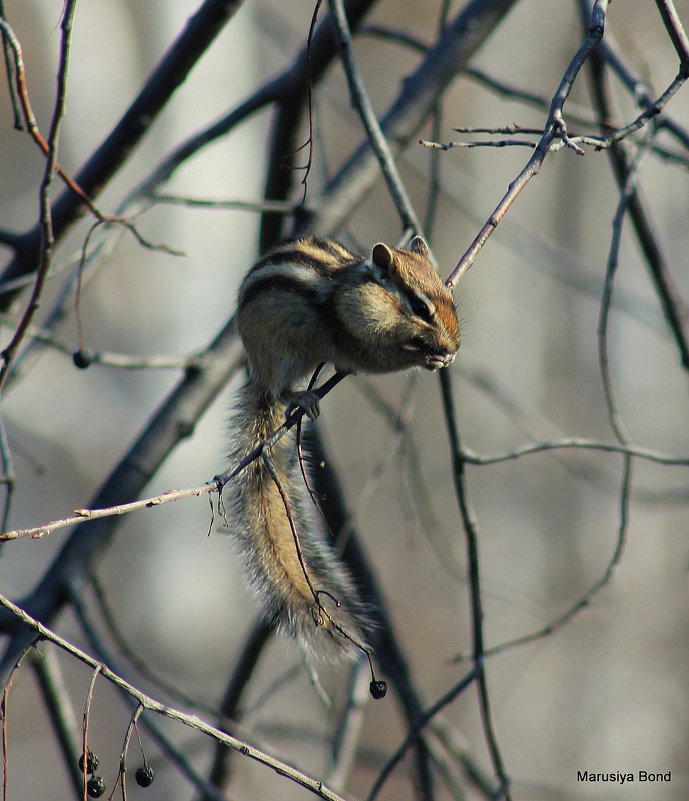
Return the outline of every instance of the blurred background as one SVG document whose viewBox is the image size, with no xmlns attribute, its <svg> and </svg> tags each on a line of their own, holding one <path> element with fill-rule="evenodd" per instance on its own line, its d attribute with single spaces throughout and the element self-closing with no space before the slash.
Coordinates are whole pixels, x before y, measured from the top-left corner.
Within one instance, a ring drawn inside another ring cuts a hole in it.
<svg viewBox="0 0 689 801">
<path fill-rule="evenodd" d="M 495 728 L 515 799 L 677 799 L 689 797 L 688 581 L 689 486 L 687 469 L 634 460 L 626 549 L 610 582 L 566 626 L 543 638 L 489 657 L 488 677 Z M 565 148 L 549 157 L 456 288 L 463 344 L 451 372 L 463 443 L 482 455 L 562 436 L 614 441 L 599 371 L 597 330 L 600 300 L 619 193 L 606 154 L 589 149 L 583 157 Z M 468 671 L 471 639 L 463 532 L 456 501 L 437 377 L 428 374 L 348 379 L 324 401 L 319 425 L 425 705 L 430 705 Z M 569 608 L 602 576 L 615 550 L 620 522 L 621 455 L 560 449 L 468 470 L 469 495 L 478 523 L 487 647 L 539 630 Z M 141 660 L 196 700 L 215 707 L 257 613 L 227 533 L 210 524 L 208 500 L 200 497 L 128 516 L 96 572 L 119 628 Z M 80 303 L 87 347 L 95 351 L 179 357 L 202 350 L 233 313 L 238 282 L 258 255 L 256 212 L 159 204 L 141 214 L 136 225 L 151 240 L 184 252 L 184 257 L 148 250 L 122 232 L 100 236 L 106 247 L 89 275 Z M 24 357 L 3 396 L 2 415 L 16 477 L 8 528 L 38 525 L 85 506 L 178 378 L 179 369 L 75 368 L 68 353 L 43 345 Z M 66 115 L 60 139 L 59 163 L 72 174 L 105 137 L 198 4 L 191 0 L 89 0 L 76 6 Z M 308 33 L 314 2 L 246 0 L 97 202 L 110 213 L 177 143 L 224 113 L 289 64 Z M 632 444 L 672 454 L 689 455 L 689 384 L 634 235 L 625 223 L 609 331 L 610 368 L 618 410 Z M 348 667 L 318 666 L 330 708 L 315 694 L 295 644 L 276 639 L 263 654 L 245 704 L 244 734 L 270 752 L 327 781 L 331 767 L 329 743 L 347 694 Z M 471 63 L 497 80 L 550 100 L 583 36 L 577 3 L 518 2 Z M 523 147 L 452 149 L 439 155 L 437 211 L 427 232 L 443 275 L 448 275 L 532 152 Z M 8 799 L 75 797 L 29 668 L 16 674 L 8 705 Z M 184 164 L 164 189 L 171 194 L 207 199 L 259 201 L 264 181 L 271 111 L 256 115 Z M 678 288 L 689 297 L 689 190 L 686 147 L 679 162 L 649 155 L 639 181 Z M 30 98 L 41 130 L 47 133 L 54 99 L 62 3 L 50 0 L 5 0 L 5 13 L 22 45 Z M 23 232 L 37 221 L 43 156 L 27 135 L 15 131 L 4 80 L 0 101 L 0 230 Z M 676 54 L 651 0 L 630 0 L 610 6 L 607 32 L 657 97 L 678 71 Z M 220 471 L 226 450 L 225 420 L 240 372 L 149 483 L 145 495 L 201 484 Z M 474 78 L 460 75 L 444 96 L 439 137 L 444 142 L 460 138 L 456 127 L 543 126 L 548 112 L 492 91 Z M 364 137 L 337 62 L 316 90 L 317 150 L 308 191 L 314 195 Z M 359 752 L 344 796 L 362 798 L 406 732 L 396 702 L 390 697 L 365 709 Z M 413 48 L 361 34 L 354 49 L 374 107 L 382 114 L 422 56 Z M 0 591 L 16 601 L 31 592 L 69 535 L 70 530 L 5 544 L 0 555 Z M 111 791 L 131 710 L 105 681 L 96 683 L 88 734 Z M 363 252 L 379 240 L 395 243 L 402 231 L 382 179 L 339 237 Z M 492 776 L 473 687 L 440 716 L 458 751 L 488 777 Z M 407 33 L 429 45 L 437 36 L 441 2 L 379 0 L 366 20 Z M 246 759 L 236 759 L 228 799 L 306 799 L 307 791 Z M 77 262 L 88 224 L 84 222 L 60 243 L 36 323 L 43 324 Z M 184 799 L 195 793 L 143 734 L 144 747 L 157 779 L 146 792 L 129 783 L 130 797 Z M 397 163 L 422 221 L 429 201 L 432 153 L 413 143 Z M 673 772 L 670 785 L 619 785 L 577 782 L 577 772 Z M 157 721 L 205 776 L 213 744 L 179 724 Z M 56 655 L 79 727 L 91 671 L 63 654 Z M 378 797 L 402 800 L 416 797 L 406 762 L 389 780 Z M 70 297 L 54 337 L 76 351 L 77 330 Z M 460 770 L 461 793 L 439 781 L 438 798 L 486 798 Z M 623 87 L 611 84 L 620 120 L 626 123 L 639 113 Z M 574 87 L 570 106 L 592 115 L 585 69 Z M 62 635 L 89 649 L 73 616 L 64 614 L 57 627 Z M 666 109 L 679 124 L 689 126 L 685 88 Z M 3 346 L 25 307 L 24 292 L 2 326 Z M 166 695 L 134 670 L 128 676 L 157 697 Z M 402 412 L 407 427 L 397 432 L 388 411 Z M 689 2 L 676 0 L 679 16 L 689 21 Z M 661 143 L 680 153 L 677 141 L 661 134 Z M 13 256 L 3 244 L 1 264 Z"/>
</svg>

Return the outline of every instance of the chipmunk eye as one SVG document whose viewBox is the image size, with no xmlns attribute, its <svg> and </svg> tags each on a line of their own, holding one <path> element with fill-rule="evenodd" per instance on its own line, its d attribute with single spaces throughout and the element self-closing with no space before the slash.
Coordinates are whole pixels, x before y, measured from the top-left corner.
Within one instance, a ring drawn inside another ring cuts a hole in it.
<svg viewBox="0 0 689 801">
<path fill-rule="evenodd" d="M 411 308 L 415 315 L 425 320 L 430 320 L 432 313 L 432 309 L 426 301 L 418 296 L 412 295 L 409 299 Z"/>
</svg>

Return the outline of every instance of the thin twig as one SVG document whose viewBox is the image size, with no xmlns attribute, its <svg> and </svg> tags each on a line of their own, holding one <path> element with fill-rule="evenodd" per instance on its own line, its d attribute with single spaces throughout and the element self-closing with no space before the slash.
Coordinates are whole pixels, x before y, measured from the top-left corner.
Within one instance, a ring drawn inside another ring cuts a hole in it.
<svg viewBox="0 0 689 801">
<path fill-rule="evenodd" d="M 643 108 L 650 108 L 655 103 L 655 98 L 649 85 L 633 68 L 626 60 L 611 37 L 605 37 L 593 55 L 592 61 L 603 60 L 610 69 L 625 87 L 636 104 Z M 689 131 L 675 119 L 670 117 L 666 112 L 662 111 L 656 117 L 657 126 L 668 132 L 681 143 L 685 149 L 689 149 Z M 588 16 L 588 0 L 580 0 L 581 11 Z M 604 118 L 601 122 L 610 122 Z M 601 121 L 598 112 L 599 126 Z"/>
<path fill-rule="evenodd" d="M 62 16 L 61 26 L 62 30 L 56 94 L 48 139 L 44 149 L 47 157 L 39 194 L 40 223 L 41 239 L 39 265 L 32 293 L 21 320 L 10 342 L 2 352 L 3 365 L 0 371 L 0 393 L 4 385 L 13 359 L 38 306 L 48 269 L 51 264 L 54 241 L 53 224 L 49 192 L 57 166 L 58 141 L 61 124 L 65 111 L 68 70 L 73 16 L 77 0 L 65 0 Z M 17 78 L 23 80 L 23 68 L 20 53 L 16 56 Z M 6 23 L 0 19 L 0 24 L 5 32 Z M 38 130 L 34 123 L 34 133 Z"/>
<path fill-rule="evenodd" d="M 0 718 L 2 729 L 2 747 L 3 769 L 3 801 L 9 801 L 7 792 L 8 788 L 9 771 L 8 768 L 8 711 L 7 713 L 9 694 L 14 678 L 27 654 L 32 651 L 38 638 L 33 637 L 31 642 L 23 650 L 9 672 L 7 679 L 4 684 L 2 692 L 2 697 L 0 701 Z"/>
<path fill-rule="evenodd" d="M 131 370 L 154 369 L 194 369 L 200 366 L 204 355 L 198 352 L 183 356 L 165 355 L 151 355 L 145 356 L 107 351 L 94 351 L 90 349 L 83 351 L 76 351 L 73 346 L 60 339 L 48 329 L 34 325 L 29 325 L 26 330 L 26 336 L 49 346 L 73 359 L 79 354 L 86 362 L 78 365 L 82 368 L 93 365 Z M 17 322 L 4 315 L 0 314 L 0 325 L 14 328 Z M 18 359 L 13 365 L 16 369 Z"/>
<path fill-rule="evenodd" d="M 419 144 L 434 151 L 446 151 L 452 149 L 464 148 L 489 147 L 500 148 L 516 146 L 521 147 L 536 148 L 538 143 L 531 140 L 514 139 L 508 140 L 477 140 L 468 142 L 452 141 L 444 143 L 419 139 Z"/>
<path fill-rule="evenodd" d="M 13 495 L 15 487 L 16 478 L 11 448 L 7 436 L 4 420 L 0 417 L 0 464 L 2 471 L 0 475 L 0 483 L 5 485 L 5 494 L 2 514 L 0 517 L 0 532 L 4 532 L 7 527 L 10 515 Z"/>
<path fill-rule="evenodd" d="M 306 92 L 308 111 L 308 119 L 309 133 L 307 142 L 308 150 L 308 157 L 307 164 L 302 167 L 292 167 L 292 169 L 303 170 L 304 174 L 301 180 L 303 188 L 302 205 L 306 202 L 308 187 L 308 179 L 312 169 L 315 143 L 314 124 L 313 83 L 312 58 L 312 50 L 315 28 L 322 0 L 317 0 L 312 15 L 307 38 L 306 51 Z M 301 150 L 304 146 L 303 144 L 297 151 Z"/>
<path fill-rule="evenodd" d="M 689 39 L 685 32 L 672 0 L 656 0 L 656 5 L 660 14 L 669 36 L 674 46 L 680 61 L 680 69 L 686 73 L 689 71 Z"/>
<path fill-rule="evenodd" d="M 627 126 L 614 131 L 608 136 L 601 136 L 577 134 L 567 134 L 566 138 L 556 138 L 549 145 L 548 152 L 553 153 L 565 148 L 573 149 L 580 155 L 584 153 L 581 145 L 592 147 L 596 151 L 608 150 L 619 142 L 633 134 L 657 114 L 658 105 L 652 107 Z M 444 143 L 419 138 L 419 144 L 434 151 L 446 151 L 452 149 L 487 147 L 501 148 L 516 146 L 536 149 L 538 142 L 525 139 L 495 140 L 451 141 Z M 689 158 L 660 147 L 654 142 L 651 149 L 660 157 L 689 169 Z M 683 83 L 683 79 L 674 79 L 671 89 L 671 93 L 668 97 L 663 96 L 663 106 Z M 482 129 L 462 129 L 468 133 L 476 132 Z M 519 130 L 500 129 L 507 133 L 515 133 Z M 532 132 L 528 129 L 520 130 L 525 133 Z M 537 133 L 541 134 L 542 130 L 538 129 Z"/>
<path fill-rule="evenodd" d="M 126 762 L 129 745 L 132 733 L 136 731 L 138 738 L 137 722 L 141 714 L 144 710 L 144 706 L 139 702 L 131 718 L 127 727 L 120 756 L 119 780 L 122 788 L 123 801 L 126 801 Z M 139 737 L 139 744 L 141 742 Z"/>
<path fill-rule="evenodd" d="M 131 502 L 98 509 L 75 509 L 75 514 L 71 516 L 44 524 L 24 529 L 10 531 L 0 534 L 0 541 L 5 541 L 29 537 L 34 539 L 43 537 L 57 530 L 91 520 L 95 520 L 107 517 L 122 515 L 141 510 L 155 507 L 178 500 L 205 495 L 216 491 L 218 486 L 214 483 L 207 483 L 200 486 L 179 490 L 169 490 L 159 495 Z"/>
<path fill-rule="evenodd" d="M 614 395 L 608 357 L 608 324 L 616 273 L 619 262 L 619 252 L 621 241 L 623 224 L 631 198 L 635 191 L 637 176 L 644 158 L 648 153 L 648 147 L 639 150 L 629 170 L 624 184 L 621 190 L 620 197 L 612 226 L 612 234 L 605 279 L 600 305 L 598 328 L 598 354 L 601 377 L 611 427 L 618 442 L 624 446 L 628 445 L 628 437 L 624 429 Z M 627 453 L 625 457 L 628 461 L 631 455 Z"/>
<path fill-rule="evenodd" d="M 507 450 L 491 454 L 479 454 L 464 445 L 462 451 L 465 462 L 475 465 L 488 465 L 518 459 L 525 455 L 553 450 L 566 449 L 574 449 L 595 450 L 633 456 L 660 464 L 680 466 L 689 466 L 689 456 L 681 456 L 663 453 L 659 451 L 630 444 L 624 444 L 617 442 L 608 442 L 577 437 L 561 438 L 530 443 Z"/>
<path fill-rule="evenodd" d="M 174 205 L 179 205 L 191 208 L 203 208 L 235 210 L 253 212 L 267 212 L 286 215 L 294 213 L 302 204 L 291 201 L 273 201 L 269 200 L 257 201 L 248 201 L 225 199 L 196 198 L 156 192 L 152 192 L 147 195 L 148 201 L 153 205 L 161 204 Z"/>
<path fill-rule="evenodd" d="M 595 145 L 597 149 L 604 149 L 609 147 L 613 144 L 621 141 L 647 124 L 651 120 L 659 115 L 673 96 L 678 92 L 689 76 L 689 72 L 680 71 L 669 85 L 659 97 L 631 122 L 627 125 L 619 128 L 608 135 L 601 138 L 599 143 Z M 594 144 L 597 137 L 592 137 Z"/>
<path fill-rule="evenodd" d="M 485 668 L 485 653 L 479 555 L 478 550 L 478 525 L 472 508 L 469 501 L 466 480 L 465 460 L 463 455 L 453 396 L 451 378 L 448 371 L 440 371 L 440 383 L 451 454 L 454 485 L 464 530 L 467 556 L 467 579 L 469 588 L 472 640 L 472 656 L 479 699 L 479 705 L 485 740 L 500 787 L 495 797 L 503 797 L 508 801 L 511 797 L 509 788 L 510 780 L 505 769 L 492 718 Z"/>
<path fill-rule="evenodd" d="M 229 481 L 237 475 L 248 465 L 264 453 L 269 451 L 284 435 L 302 419 L 305 412 L 303 408 L 297 407 L 291 413 L 284 423 L 271 435 L 240 461 L 238 465 L 229 468 L 221 474 L 215 476 L 213 480 L 220 490 Z M 349 371 L 338 371 L 320 387 L 313 390 L 320 400 L 348 375 Z"/>
<path fill-rule="evenodd" d="M 14 123 L 13 125 L 15 130 L 20 131 L 24 131 L 20 102 L 15 81 L 16 81 L 16 65 L 12 45 L 7 34 L 3 27 L 2 32 L 3 49 L 8 87 L 13 114 Z M 4 0 L 0 0 L 0 19 L 6 20 L 6 16 Z"/>
<path fill-rule="evenodd" d="M 88 732 L 90 713 L 96 679 L 101 672 L 103 667 L 100 663 L 92 667 L 94 667 L 87 694 L 82 720 L 82 753 L 83 757 L 82 764 L 83 794 L 84 801 L 87 801 L 88 761 Z"/>
</svg>

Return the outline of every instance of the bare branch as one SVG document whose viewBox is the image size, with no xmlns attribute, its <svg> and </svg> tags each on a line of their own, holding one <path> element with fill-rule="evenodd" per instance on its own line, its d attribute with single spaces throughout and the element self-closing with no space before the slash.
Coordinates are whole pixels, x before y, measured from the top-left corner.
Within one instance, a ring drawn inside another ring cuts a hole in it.
<svg viewBox="0 0 689 801">
<path fill-rule="evenodd" d="M 210 199 L 175 196 L 175 195 L 151 192 L 148 197 L 152 205 L 161 204 L 184 206 L 191 208 L 202 208 L 225 209 L 253 212 L 266 212 L 285 215 L 292 214 L 300 207 L 300 203 L 288 201 L 253 201 Z"/>
<path fill-rule="evenodd" d="M 606 37 L 599 45 L 598 52 L 594 52 L 592 62 L 601 58 L 622 83 L 635 101 L 643 108 L 647 109 L 654 104 L 655 98 L 650 87 L 646 82 L 626 61 L 612 38 Z M 674 136 L 682 145 L 685 149 L 689 149 L 689 131 L 675 119 L 670 117 L 665 111 L 661 111 L 655 119 L 656 125 Z M 580 5 L 583 13 L 588 15 L 588 0 L 580 0 Z M 606 124 L 610 120 L 603 120 Z"/>
<path fill-rule="evenodd" d="M 188 21 L 184 29 L 156 67 L 139 94 L 119 122 L 74 177 L 74 181 L 88 197 L 95 198 L 128 157 L 172 95 L 216 36 L 241 5 L 242 0 L 205 0 L 199 9 Z M 52 208 L 53 233 L 57 242 L 79 217 L 84 202 L 83 197 L 68 189 L 58 197 Z M 1 282 L 19 277 L 35 269 L 40 242 L 40 227 L 35 227 L 24 235 L 19 253 L 2 274 Z M 2 302 L 7 305 L 11 298 L 6 296 Z"/>
<path fill-rule="evenodd" d="M 331 801 L 345 801 L 341 797 L 323 785 L 321 781 L 312 778 L 298 770 L 247 743 L 221 731 L 197 717 L 168 706 L 147 695 L 103 664 L 63 638 L 4 596 L 0 594 L 0 604 L 38 635 L 39 639 L 48 640 L 79 661 L 95 670 L 94 677 L 98 674 L 128 694 L 132 698 L 144 709 L 174 720 L 215 739 L 245 756 L 269 767 L 277 773 L 300 785 L 319 797 Z"/>
<path fill-rule="evenodd" d="M 479 698 L 479 705 L 484 735 L 495 773 L 500 785 L 495 797 L 503 797 L 508 801 L 511 797 L 509 787 L 510 781 L 504 765 L 493 723 L 485 667 L 485 652 L 483 622 L 482 594 L 478 548 L 478 524 L 469 500 L 466 482 L 465 461 L 462 450 L 450 377 L 442 371 L 439 376 L 443 403 L 443 409 L 448 431 L 455 491 L 464 529 L 467 558 L 467 575 L 471 620 L 473 668 L 470 680 L 476 680 Z"/>
<path fill-rule="evenodd" d="M 43 655 L 36 650 L 31 660 L 31 665 L 34 671 L 62 753 L 63 760 L 77 798 L 83 797 L 83 776 L 78 767 L 78 760 L 81 752 L 78 740 L 78 723 L 64 679 L 59 662 L 54 651 L 50 649 Z"/>
<path fill-rule="evenodd" d="M 673 277 L 650 212 L 637 186 L 629 201 L 629 213 L 638 240 L 644 255 L 669 327 L 675 339 L 683 367 L 689 371 L 689 312 Z M 601 122 L 601 127 L 606 131 L 612 118 L 612 111 L 605 83 L 604 63 L 599 53 L 594 52 L 590 63 L 594 99 Z M 618 187 L 624 186 L 629 169 L 628 159 L 625 151 L 618 146 L 613 146 L 609 151 Z M 647 109 L 651 107 L 650 102 L 644 102 Z"/>
<path fill-rule="evenodd" d="M 681 21 L 672 1 L 673 0 L 656 0 L 656 4 L 670 38 L 676 51 L 680 61 L 680 68 L 686 77 L 689 70 L 689 39 L 685 32 Z"/>
<path fill-rule="evenodd" d="M 393 156 L 400 152 L 418 133 L 438 99 L 508 12 L 517 0 L 471 0 L 451 23 L 435 45 L 405 82 L 399 95 L 380 120 L 380 126 L 389 144 Z M 327 186 L 321 196 L 310 204 L 295 227 L 294 233 L 317 232 L 330 235 L 339 230 L 366 196 L 377 180 L 379 165 L 367 138 Z"/>
<path fill-rule="evenodd" d="M 681 466 L 689 466 L 689 456 L 677 456 L 633 445 L 616 442 L 607 442 L 573 437 L 539 441 L 516 447 L 512 449 L 489 455 L 477 454 L 464 444 L 462 453 L 467 463 L 478 465 L 488 465 L 521 458 L 523 456 L 552 450 L 569 449 L 598 450 L 602 452 L 619 453 L 624 455 L 633 456 L 659 464 Z"/>
<path fill-rule="evenodd" d="M 440 698 L 427 710 L 420 715 L 411 727 L 407 735 L 402 743 L 386 763 L 383 769 L 379 774 L 368 795 L 367 801 L 374 801 L 394 768 L 403 757 L 409 748 L 418 738 L 424 727 L 431 721 L 434 716 L 451 703 L 475 681 L 479 674 L 479 667 L 475 667 L 467 674 L 450 690 Z"/>
<path fill-rule="evenodd" d="M 355 761 L 356 753 L 362 731 L 364 711 L 369 699 L 369 677 L 365 662 L 362 657 L 351 669 L 347 701 L 340 715 L 333 743 L 333 764 L 329 774 L 329 783 L 336 791 L 343 792 L 346 787 L 348 776 Z"/>
<path fill-rule="evenodd" d="M 526 147 L 533 149 L 537 148 L 537 142 L 529 140 L 514 139 L 510 140 L 483 140 L 467 142 L 453 141 L 442 143 L 428 141 L 423 139 L 419 139 L 419 144 L 427 148 L 440 151 L 446 151 L 451 149 L 460 148 L 492 147 L 501 148 L 513 146 Z"/>
<path fill-rule="evenodd" d="M 106 508 L 92 509 L 83 508 L 74 510 L 75 515 L 26 529 L 8 531 L 0 534 L 0 541 L 6 541 L 29 537 L 35 539 L 41 538 L 52 533 L 57 530 L 87 521 L 127 514 L 132 512 L 155 507 L 174 501 L 209 494 L 217 490 L 217 486 L 213 484 L 205 484 L 198 487 L 179 490 L 168 490 L 160 495 L 128 503 L 111 506 Z"/>
<path fill-rule="evenodd" d="M 67 79 L 71 39 L 72 21 L 77 0 L 66 0 L 63 10 L 61 26 L 62 33 L 55 102 L 48 139 L 45 149 L 47 158 L 39 195 L 40 259 L 32 293 L 22 318 L 10 342 L 2 352 L 3 365 L 0 371 L 0 393 L 2 392 L 13 358 L 38 307 L 43 287 L 52 258 L 54 239 L 52 214 L 50 204 L 49 192 L 57 165 L 58 142 L 61 123 L 65 110 Z M 21 68 L 20 53 L 17 57 L 17 73 Z M 5 25 L 4 20 L 0 20 L 0 24 Z"/>
<path fill-rule="evenodd" d="M 209 801 L 225 801 L 223 796 L 207 784 L 195 769 L 192 761 L 148 715 L 140 719 L 142 726 L 156 743 L 162 751 L 177 768 L 182 775 L 200 792 L 207 794 Z M 79 589 L 75 589 L 74 585 L 69 585 L 68 590 L 72 606 L 83 631 L 86 636 L 98 662 L 107 666 L 110 671 L 123 676 L 123 671 L 119 670 L 115 662 L 105 648 L 101 639 L 90 621 Z M 121 688 L 122 695 L 134 712 L 139 705 L 138 699 L 132 697 L 125 688 Z"/>
<path fill-rule="evenodd" d="M 74 347 L 63 341 L 50 331 L 30 324 L 25 331 L 27 337 L 48 345 L 71 358 L 82 369 L 95 365 L 131 370 L 152 369 L 194 369 L 200 366 L 203 358 L 203 353 L 192 353 L 186 356 L 160 355 L 141 356 L 137 354 L 130 354 L 89 350 L 76 352 Z M 14 327 L 17 323 L 5 315 L 0 315 L 0 324 L 9 327 Z"/>
<path fill-rule="evenodd" d="M 15 51 L 4 26 L 2 29 L 2 36 L 5 65 L 9 92 L 14 120 L 14 129 L 18 131 L 24 130 L 23 126 L 20 100 L 17 92 L 16 81 L 16 72 Z M 0 20 L 6 21 L 6 16 L 4 0 L 0 0 Z"/>
<path fill-rule="evenodd" d="M 553 140 L 557 135 L 564 136 L 566 132 L 563 116 L 563 108 L 579 72 L 596 45 L 603 37 L 608 0 L 596 0 L 591 16 L 588 29 L 588 35 L 570 62 L 551 103 L 550 110 L 543 134 L 534 154 L 518 176 L 510 185 L 508 190 L 474 240 L 462 256 L 446 282 L 449 287 L 453 288 L 467 269 L 472 265 L 478 253 L 497 227 L 516 198 L 530 180 L 539 173 Z"/>
<path fill-rule="evenodd" d="M 660 106 L 654 104 L 635 120 L 623 128 L 616 129 L 606 136 L 600 136 L 565 133 L 564 137 L 558 133 L 548 147 L 548 152 L 553 153 L 565 148 L 573 149 L 579 155 L 584 155 L 582 145 L 594 148 L 596 151 L 607 150 L 634 133 L 653 119 Z M 420 139 L 419 144 L 432 150 L 443 151 L 460 148 L 491 147 L 499 148 L 515 146 L 537 149 L 538 141 L 524 139 L 494 140 L 452 141 L 445 143 Z M 522 128 L 519 126 L 490 129 L 454 129 L 464 133 L 475 133 L 479 132 L 517 134 L 522 133 L 533 133 L 542 134 L 542 130 Z M 689 169 L 689 158 L 659 146 L 655 141 L 650 149 L 666 160 L 675 162 Z M 662 101 L 664 105 L 679 88 L 683 81 L 676 79 L 669 89 L 672 93 L 667 97 L 663 96 Z"/>
<path fill-rule="evenodd" d="M 224 472 L 214 477 L 214 481 L 220 489 L 229 481 L 237 475 L 249 464 L 267 452 L 304 417 L 304 408 L 296 407 L 291 413 L 284 423 L 269 437 L 261 443 L 237 465 L 231 466 Z M 348 371 L 338 371 L 326 382 L 320 387 L 313 390 L 320 400 L 348 375 Z"/>
<path fill-rule="evenodd" d="M 376 117 L 354 57 L 351 35 L 342 0 L 329 0 L 329 4 L 337 32 L 337 45 L 348 82 L 353 105 L 358 111 L 370 142 L 376 156 L 401 220 L 403 228 L 412 229 L 414 233 L 421 233 L 420 223 L 404 187 L 389 146 Z"/>
<path fill-rule="evenodd" d="M 178 442 L 192 433 L 195 422 L 241 364 L 243 358 L 236 355 L 234 320 L 231 318 L 205 352 L 201 365 L 185 375 L 152 417 L 147 427 L 93 498 L 88 508 L 99 509 L 135 501 L 141 494 L 142 489 Z M 84 525 L 78 525 L 66 542 L 58 556 L 25 604 L 28 611 L 39 610 L 41 618 L 47 622 L 62 609 L 65 602 L 64 588 L 72 579 L 88 573 L 105 552 L 115 532 L 117 518 L 109 517 Z M 0 674 L 3 664 L 14 663 L 15 659 L 10 656 L 27 637 L 19 632 L 10 642 L 0 666 Z M 12 619 L 3 614 L 0 618 L 0 630 L 8 631 L 15 627 Z"/>
</svg>

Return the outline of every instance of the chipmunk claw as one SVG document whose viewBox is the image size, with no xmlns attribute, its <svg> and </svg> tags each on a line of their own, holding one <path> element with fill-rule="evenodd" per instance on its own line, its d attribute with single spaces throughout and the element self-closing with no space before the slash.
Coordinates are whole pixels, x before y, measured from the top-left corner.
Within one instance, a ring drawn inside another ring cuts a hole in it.
<svg viewBox="0 0 689 801">
<path fill-rule="evenodd" d="M 285 418 L 289 417 L 296 409 L 302 409 L 307 416 L 312 420 L 316 420 L 320 413 L 320 400 L 317 394 L 310 390 L 304 390 L 293 394 L 287 404 L 285 411 Z"/>
</svg>

